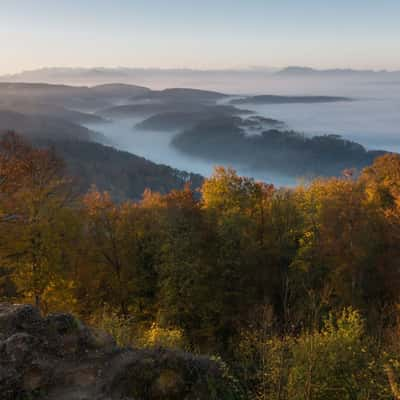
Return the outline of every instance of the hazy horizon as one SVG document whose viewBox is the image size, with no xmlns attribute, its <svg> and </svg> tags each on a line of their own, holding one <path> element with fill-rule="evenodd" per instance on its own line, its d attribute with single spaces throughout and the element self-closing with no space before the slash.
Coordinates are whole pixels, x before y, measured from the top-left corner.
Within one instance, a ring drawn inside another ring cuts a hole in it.
<svg viewBox="0 0 400 400">
<path fill-rule="evenodd" d="M 41 0 L 40 5 L 32 0 L 11 1 L 4 0 L 1 7 L 0 22 L 0 44 L 2 51 L 2 60 L 0 64 L 0 75 L 51 66 L 69 67 L 120 66 L 151 68 L 234 69 L 258 67 L 279 68 L 292 65 L 308 66 L 321 69 L 336 68 L 400 70 L 400 63 L 398 14 L 400 16 L 400 3 L 394 0 L 385 0 L 380 2 L 355 0 L 351 1 L 339 0 L 332 6 L 323 1 L 309 0 L 294 4 L 288 0 L 277 2 L 262 0 L 254 0 L 247 2 L 216 1 L 206 0 L 201 2 L 177 0 L 168 1 L 156 0 L 151 2 L 118 0 L 111 3 L 103 0 L 81 2 L 77 0 L 59 1 Z"/>
<path fill-rule="evenodd" d="M 334 65 L 323 68 L 314 65 L 302 64 L 292 64 L 275 66 L 267 65 L 260 65 L 256 66 L 252 65 L 244 66 L 224 66 L 212 68 L 204 67 L 205 68 L 186 66 L 188 67 L 166 66 L 161 67 L 153 66 L 127 65 L 116 65 L 112 66 L 96 65 L 89 65 L 85 66 L 81 65 L 64 66 L 56 65 L 48 65 L 25 69 L 18 69 L 6 72 L 0 72 L 0 77 L 13 76 L 21 74 L 42 71 L 89 71 L 93 70 L 104 71 L 122 71 L 126 70 L 149 71 L 162 71 L 160 72 L 179 71 L 206 72 L 236 72 L 259 73 L 275 73 L 292 68 L 301 68 L 313 70 L 317 72 L 342 71 L 381 73 L 389 73 L 400 72 L 400 64 L 398 68 L 354 68 L 350 66 L 340 65 L 342 66 Z"/>
</svg>

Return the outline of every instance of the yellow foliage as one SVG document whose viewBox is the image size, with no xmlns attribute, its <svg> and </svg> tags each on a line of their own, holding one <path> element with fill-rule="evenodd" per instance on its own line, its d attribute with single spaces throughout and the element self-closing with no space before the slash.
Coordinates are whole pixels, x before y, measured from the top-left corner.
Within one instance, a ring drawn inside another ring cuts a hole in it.
<svg viewBox="0 0 400 400">
<path fill-rule="evenodd" d="M 185 346 L 184 334 L 182 330 L 178 328 L 164 328 L 160 327 L 157 323 L 153 323 L 150 328 L 150 329 L 145 332 L 139 343 L 144 347 L 157 347 L 159 346 L 169 348 L 184 348 Z"/>
</svg>

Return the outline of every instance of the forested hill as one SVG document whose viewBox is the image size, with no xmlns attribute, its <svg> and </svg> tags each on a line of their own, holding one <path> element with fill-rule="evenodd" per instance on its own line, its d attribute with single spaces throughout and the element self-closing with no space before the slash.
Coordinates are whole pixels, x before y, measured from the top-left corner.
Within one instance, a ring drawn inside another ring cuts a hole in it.
<svg viewBox="0 0 400 400">
<path fill-rule="evenodd" d="M 191 171 L 190 158 L 202 158 L 210 165 L 232 165 L 258 176 L 270 176 L 274 174 L 287 177 L 289 181 L 319 176 L 340 176 L 343 170 L 354 168 L 359 170 L 373 162 L 374 158 L 385 153 L 380 151 L 369 151 L 359 144 L 334 135 L 324 135 L 313 137 L 288 129 L 285 122 L 263 116 L 247 109 L 236 106 L 230 102 L 305 103 L 347 101 L 351 99 L 332 96 L 288 96 L 264 95 L 238 99 L 219 92 L 185 88 L 153 90 L 140 86 L 120 84 L 107 84 L 93 87 L 0 82 L 0 132 L 15 131 L 34 143 L 51 143 L 65 159 L 71 173 L 79 177 L 84 191 L 92 184 L 108 190 L 115 199 L 140 198 L 145 186 L 164 193 L 172 189 L 181 189 L 189 179 L 195 187 L 199 186 L 202 178 L 198 175 L 156 164 L 139 157 L 118 151 L 108 146 L 119 140 L 125 145 L 139 138 L 149 139 L 153 130 L 164 133 L 169 131 L 171 135 L 162 152 L 169 150 L 170 144 L 178 150 L 177 157 L 182 156 L 183 161 L 176 164 L 185 166 Z M 96 128 L 108 134 L 107 138 L 97 132 Z M 109 160 L 108 165 L 102 164 L 101 159 Z M 154 141 L 155 153 L 159 143 Z M 175 162 L 173 157 L 164 161 Z M 126 131 L 127 123 L 132 125 Z"/>
<path fill-rule="evenodd" d="M 9 131 L 14 131 L 18 132 L 29 140 L 33 140 L 48 139 L 57 141 L 66 139 L 79 141 L 106 140 L 101 135 L 67 119 L 47 115 L 37 114 L 24 114 L 24 113 L 0 109 L 0 134 Z"/>
<path fill-rule="evenodd" d="M 200 175 L 180 171 L 165 165 L 159 165 L 136 155 L 123 152 L 111 147 L 111 140 L 96 132 L 96 128 L 87 128 L 82 124 L 108 124 L 107 120 L 92 111 L 110 107 L 121 102 L 134 102 L 138 97 L 145 101 L 149 97 L 156 99 L 172 97 L 178 99 L 188 96 L 195 101 L 196 97 L 207 100 L 218 98 L 223 95 L 212 92 L 178 89 L 163 91 L 154 91 L 140 86 L 120 84 L 106 84 L 93 87 L 20 83 L 0 83 L 0 135 L 10 131 L 16 132 L 33 144 L 39 146 L 52 146 L 65 161 L 70 174 L 77 177 L 82 194 L 93 185 L 109 192 L 115 200 L 140 199 L 145 188 L 165 193 L 173 189 L 182 189 L 187 182 L 198 188 L 203 180 Z"/>
<path fill-rule="evenodd" d="M 127 152 L 121 151 L 109 146 L 91 142 L 82 141 L 78 142 L 69 140 L 57 141 L 41 140 L 36 142 L 39 146 L 50 147 L 54 149 L 57 155 L 64 159 L 70 175 L 74 177 L 80 192 L 85 194 L 93 184 L 100 191 L 108 191 L 116 201 L 130 200 L 140 200 L 144 191 L 148 189 L 165 194 L 174 189 L 182 189 L 188 183 L 193 189 L 200 188 L 204 178 L 200 175 L 179 170 L 160 164 L 156 164 L 143 158 Z"/>
<path fill-rule="evenodd" d="M 236 99 L 231 100 L 230 104 L 302 104 L 325 103 L 340 102 L 347 101 L 351 101 L 351 99 L 347 97 L 329 96 L 290 96 L 268 95 L 259 95 L 257 96 L 253 96 Z"/>
<path fill-rule="evenodd" d="M 273 171 L 299 177 L 332 176 L 340 176 L 343 170 L 354 168 L 359 170 L 371 164 L 376 157 L 386 153 L 382 151 L 368 151 L 362 145 L 345 139 L 337 135 L 328 135 L 309 137 L 300 133 L 283 129 L 277 129 L 272 126 L 265 129 L 261 126 L 256 134 L 248 134 L 246 128 L 246 121 L 237 116 L 233 117 L 225 115 L 198 122 L 193 128 L 186 129 L 175 137 L 172 142 L 175 147 L 189 155 L 198 157 L 212 161 L 217 164 L 235 163 L 256 171 Z"/>
</svg>

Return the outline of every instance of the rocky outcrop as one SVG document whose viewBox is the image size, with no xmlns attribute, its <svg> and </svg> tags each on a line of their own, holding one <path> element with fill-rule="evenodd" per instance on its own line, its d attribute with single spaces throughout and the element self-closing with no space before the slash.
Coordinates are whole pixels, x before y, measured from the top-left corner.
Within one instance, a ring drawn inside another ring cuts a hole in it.
<svg viewBox="0 0 400 400">
<path fill-rule="evenodd" d="M 161 399 L 166 400 L 201 400 L 235 398 L 235 393 L 231 384 L 218 364 L 206 357 L 194 356 L 188 353 L 163 349 L 141 350 L 118 347 L 112 337 L 101 331 L 90 329 L 69 314 L 54 314 L 43 318 L 35 307 L 28 305 L 0 304 L 0 400 L 31 400 L 35 399 L 54 400 L 112 400 L 116 399 L 133 400 Z"/>
</svg>

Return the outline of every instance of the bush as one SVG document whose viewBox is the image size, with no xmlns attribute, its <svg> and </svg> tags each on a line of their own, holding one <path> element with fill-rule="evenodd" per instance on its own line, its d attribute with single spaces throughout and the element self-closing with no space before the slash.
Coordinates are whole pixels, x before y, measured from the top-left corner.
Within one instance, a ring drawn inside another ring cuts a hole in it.
<svg viewBox="0 0 400 400">
<path fill-rule="evenodd" d="M 290 335 L 273 335 L 271 330 L 248 331 L 243 335 L 239 350 L 239 362 L 243 379 L 247 384 L 250 397 L 259 400 L 351 400 L 392 399 L 391 388 L 397 389 L 395 378 L 396 364 L 392 361 L 384 361 L 384 355 L 379 353 L 371 338 L 365 335 L 364 322 L 357 310 L 347 308 L 337 313 L 330 313 L 321 330 L 305 331 L 298 336 Z M 393 377 L 390 384 L 387 376 Z"/>
</svg>

